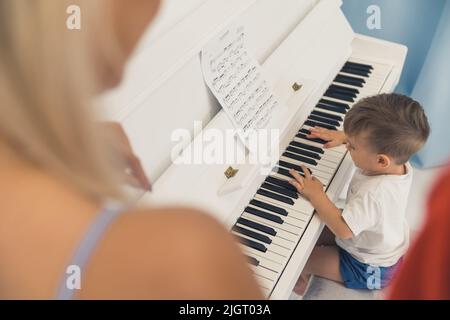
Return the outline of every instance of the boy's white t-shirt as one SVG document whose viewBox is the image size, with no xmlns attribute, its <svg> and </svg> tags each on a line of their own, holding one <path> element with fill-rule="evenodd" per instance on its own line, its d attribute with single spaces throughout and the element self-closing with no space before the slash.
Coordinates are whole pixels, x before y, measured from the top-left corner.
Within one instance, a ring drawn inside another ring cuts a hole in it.
<svg viewBox="0 0 450 320">
<path fill-rule="evenodd" d="M 393 266 L 407 251 L 409 244 L 409 227 L 405 217 L 409 192 L 412 182 L 413 169 L 408 162 L 406 168 L 407 172 L 403 175 L 389 175 L 365 176 L 360 169 L 356 170 L 349 187 L 345 208 L 342 213 L 343 218 L 353 233 L 354 237 L 345 240 L 336 238 L 337 245 L 349 253 L 360 262 L 375 266 L 386 267 Z"/>
</svg>

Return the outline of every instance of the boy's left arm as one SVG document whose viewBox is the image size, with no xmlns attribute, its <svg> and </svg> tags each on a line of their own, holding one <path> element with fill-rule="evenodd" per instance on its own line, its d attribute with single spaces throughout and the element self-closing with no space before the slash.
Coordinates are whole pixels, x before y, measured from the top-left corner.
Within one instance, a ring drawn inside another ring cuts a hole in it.
<svg viewBox="0 0 450 320">
<path fill-rule="evenodd" d="M 307 197 L 315 209 L 320 218 L 337 237 L 343 239 L 348 239 L 354 237 L 352 232 L 342 217 L 341 212 L 328 197 L 323 189 L 323 185 L 317 178 L 313 177 L 306 167 L 302 166 L 303 171 L 306 177 L 302 177 L 299 173 L 294 170 L 290 170 L 291 175 L 296 179 L 289 182 L 295 186 L 299 193 Z"/>
</svg>

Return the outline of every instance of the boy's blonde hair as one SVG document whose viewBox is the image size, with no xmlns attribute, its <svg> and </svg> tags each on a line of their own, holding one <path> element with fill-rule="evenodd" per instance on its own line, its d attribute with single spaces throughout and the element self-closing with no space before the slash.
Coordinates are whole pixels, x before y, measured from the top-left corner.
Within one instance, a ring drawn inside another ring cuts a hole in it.
<svg viewBox="0 0 450 320">
<path fill-rule="evenodd" d="M 350 111 L 346 115 L 344 123 L 344 130 L 347 135 L 354 136 L 362 133 L 366 134 L 366 141 L 373 152 L 380 154 L 385 154 L 393 158 L 397 164 L 403 164 L 407 162 L 411 156 L 421 149 L 426 142 L 430 133 L 430 129 L 426 115 L 421 105 L 416 101 L 406 96 L 398 94 L 382 94 L 363 99 L 354 105 Z"/>
<path fill-rule="evenodd" d="M 31 164 L 49 173 L 63 178 L 83 193 L 98 200 L 109 198 L 120 198 L 118 161 L 114 161 L 111 145 L 96 127 L 92 114 L 94 106 L 90 104 L 91 98 L 99 91 L 99 78 L 95 71 L 92 48 L 92 37 L 97 36 L 97 42 L 106 41 L 98 47 L 108 47 L 110 58 L 120 54 L 112 41 L 112 35 L 108 34 L 107 3 L 103 0 L 88 1 L 42 0 L 0 0 L 0 147 L 27 161 Z M 82 30 L 71 30 L 66 27 L 67 8 L 73 4 L 77 4 L 82 8 Z"/>
</svg>

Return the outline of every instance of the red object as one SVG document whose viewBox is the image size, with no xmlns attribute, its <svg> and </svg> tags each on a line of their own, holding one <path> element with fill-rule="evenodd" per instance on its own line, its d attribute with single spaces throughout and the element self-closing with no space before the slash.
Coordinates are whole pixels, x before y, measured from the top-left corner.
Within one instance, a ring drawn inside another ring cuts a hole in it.
<svg viewBox="0 0 450 320">
<path fill-rule="evenodd" d="M 431 194 L 427 208 L 428 216 L 423 229 L 406 256 L 404 263 L 392 284 L 390 298 L 393 299 L 422 299 L 426 300 L 435 299 L 450 299 L 450 170 L 447 170 L 445 175 L 434 188 Z"/>
</svg>

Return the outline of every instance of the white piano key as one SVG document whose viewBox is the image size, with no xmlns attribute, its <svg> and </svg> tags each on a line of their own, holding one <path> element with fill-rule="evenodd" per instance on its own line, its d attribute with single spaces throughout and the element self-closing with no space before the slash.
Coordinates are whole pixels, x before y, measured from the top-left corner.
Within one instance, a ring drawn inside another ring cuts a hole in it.
<svg viewBox="0 0 450 320">
<path fill-rule="evenodd" d="M 340 158 L 334 157 L 332 157 L 327 155 L 323 155 L 320 161 L 327 161 L 324 163 L 324 167 L 326 162 L 327 165 L 325 166 L 334 167 L 335 171 L 337 170 L 344 157 L 338 157 Z"/>
<path fill-rule="evenodd" d="M 290 241 L 294 243 L 298 240 L 298 237 L 294 234 L 283 230 L 274 225 L 268 225 L 268 224 L 264 222 L 262 223 L 253 219 L 254 218 L 246 218 L 246 219 L 272 228 L 276 231 L 277 235 L 275 235 L 279 238 L 281 238 Z"/>
<path fill-rule="evenodd" d="M 237 224 L 239 227 L 246 230 L 268 238 L 272 241 L 272 243 L 276 245 L 284 248 L 288 250 L 292 250 L 295 245 L 295 243 L 291 241 L 283 240 L 285 239 L 280 239 L 276 236 L 268 235 L 262 232 L 243 225 Z"/>
<path fill-rule="evenodd" d="M 282 264 L 286 262 L 289 257 L 290 257 L 291 251 L 282 251 L 286 249 L 281 250 L 278 252 L 274 251 L 273 248 L 269 250 L 269 248 L 265 253 L 250 247 L 243 244 L 239 244 L 242 246 L 246 248 L 248 252 L 251 252 L 256 259 L 257 256 L 262 257 L 263 257 L 269 261 L 273 262 L 274 263 Z M 242 236 L 243 238 L 246 236 Z M 234 231 L 233 234 L 235 234 Z M 241 236 L 240 233 L 239 236 Z M 249 239 L 248 236 L 247 239 Z"/>
<path fill-rule="evenodd" d="M 321 181 L 324 185 L 328 185 L 334 173 L 334 171 L 332 171 L 333 173 L 324 172 L 324 167 L 322 166 L 318 167 L 314 167 L 312 166 L 296 160 L 287 158 L 289 159 L 283 160 L 284 161 L 289 162 L 296 165 L 304 165 L 309 169 L 310 169 L 314 176 Z M 282 167 L 285 169 L 289 169 L 290 168 Z"/>
<path fill-rule="evenodd" d="M 286 209 L 292 217 L 294 217 L 300 220 L 305 220 L 309 218 L 310 214 L 314 209 L 311 209 L 312 205 L 306 200 L 300 196 L 298 199 L 294 200 L 294 205 L 289 205 L 283 202 L 282 202 L 259 194 L 255 195 L 255 199 Z"/>
<path fill-rule="evenodd" d="M 292 241 L 281 238 L 278 235 L 276 236 L 269 235 L 265 233 L 247 226 L 238 223 L 237 226 L 251 231 L 268 237 L 273 243 L 279 246 L 281 246 L 287 249 L 293 249 L 296 245 L 295 241 Z"/>
<path fill-rule="evenodd" d="M 320 170 L 314 170 L 314 168 L 308 168 L 313 172 L 313 176 L 314 176 L 325 186 L 327 186 L 331 179 L 332 175 L 327 174 L 319 171 Z M 283 168 L 288 170 L 288 168 L 282 167 Z"/>
<path fill-rule="evenodd" d="M 342 155 L 345 154 L 347 151 L 345 144 L 337 147 L 329 148 L 324 148 L 323 145 L 320 145 L 320 148 L 324 151 L 324 155 L 328 156 L 329 157 L 333 157 L 340 160 L 341 159 L 345 156 Z M 309 126 L 304 126 L 302 127 L 306 129 L 309 130 L 312 128 Z M 310 141 L 302 139 L 304 141 L 310 142 L 311 143 L 315 143 Z M 300 139 L 301 138 L 295 138 L 297 139 L 296 141 Z"/>
<path fill-rule="evenodd" d="M 332 169 L 333 174 L 337 169 L 342 159 L 337 160 L 335 159 L 331 159 L 327 157 L 322 157 L 319 161 L 319 163 L 325 167 Z"/>
<path fill-rule="evenodd" d="M 309 169 L 313 172 L 313 176 L 315 176 L 325 185 L 327 185 L 329 183 L 332 176 L 331 174 L 325 173 L 313 167 L 306 167 Z M 294 163 L 290 161 L 288 161 L 294 164 L 299 165 L 303 164 L 306 165 L 306 164 L 299 162 L 298 161 Z M 289 170 L 289 168 L 283 166 L 279 166 L 284 169 Z M 282 160 L 287 162 L 289 162 L 286 160 Z"/>
<path fill-rule="evenodd" d="M 277 262 L 281 264 L 285 263 L 290 257 L 291 253 L 292 253 L 293 249 L 286 249 L 273 244 L 269 245 L 267 245 L 268 249 L 267 251 L 259 255 L 262 257 L 267 257 L 269 260 L 269 256 L 272 262 Z M 242 236 L 249 239 L 254 240 L 254 239 L 244 236 Z M 253 248 L 248 247 L 251 249 Z"/>
<path fill-rule="evenodd" d="M 269 279 L 267 276 L 267 272 L 261 268 L 255 267 L 252 268 L 252 269 L 254 273 L 254 276 L 256 280 L 260 286 L 269 290 L 272 290 L 273 286 L 274 286 L 277 279 L 273 280 Z"/>
<path fill-rule="evenodd" d="M 312 206 L 306 201 L 299 195 L 299 199 L 293 199 L 294 203 L 294 206 L 289 205 L 259 194 L 256 194 L 254 199 L 283 209 L 287 211 L 289 217 L 297 219 L 303 221 L 307 221 L 310 216 L 310 211 L 314 210 Z M 248 207 L 249 206 L 265 212 L 273 214 L 278 215 L 283 218 L 285 216 L 272 212 L 271 210 L 265 209 L 253 204 L 249 203 Z M 296 206 L 296 210 L 291 209 Z"/>
<path fill-rule="evenodd" d="M 327 149 L 323 149 L 324 151 L 324 153 L 318 153 L 299 146 L 292 145 L 292 147 L 310 152 L 312 152 L 318 154 L 321 158 L 321 160 L 313 159 L 319 162 L 320 161 L 325 160 L 330 163 L 333 165 L 331 166 L 337 167 L 338 165 L 341 161 L 343 157 L 341 154 L 339 154 L 332 152 L 328 152 Z"/>
<path fill-rule="evenodd" d="M 318 143 L 301 138 L 295 137 L 294 140 L 295 141 L 309 145 L 314 147 L 321 148 L 326 153 L 335 154 L 337 158 L 338 157 L 343 157 L 343 154 L 347 152 L 347 150 L 339 147 L 324 149 L 323 145 Z"/>
<path fill-rule="evenodd" d="M 355 86 L 348 84 L 337 82 L 333 82 L 334 85 L 338 85 L 344 87 L 352 89 L 356 89 L 359 90 L 358 98 L 356 99 L 364 97 L 368 95 L 372 92 L 373 92 L 374 88 L 370 88 L 370 86 L 364 86 L 363 88 Z"/>
<path fill-rule="evenodd" d="M 289 211 L 288 216 L 283 216 L 279 215 L 284 221 L 285 223 L 298 227 L 303 228 L 306 224 L 309 217 L 305 215 L 300 215 L 293 213 L 295 212 L 290 212 Z M 259 210 L 266 213 L 273 214 L 275 214 L 273 212 L 254 206 L 250 205 L 248 206 Z M 262 200 L 263 201 L 267 202 L 268 201 Z M 257 198 L 260 199 L 261 201 L 261 198 Z"/>
<path fill-rule="evenodd" d="M 355 102 L 353 102 L 342 100 L 327 96 L 324 96 L 324 99 L 335 102 L 345 104 L 350 106 L 351 107 L 356 101 L 356 100 L 355 98 Z"/>
<path fill-rule="evenodd" d="M 240 245 L 240 247 L 243 253 L 249 257 L 253 258 L 257 260 L 258 260 L 259 264 L 262 268 L 273 272 L 274 273 L 281 273 L 284 267 L 284 263 L 283 261 L 277 262 L 272 260 L 267 256 L 263 253 L 257 251 L 251 248 L 245 247 L 247 246 Z M 251 264 L 250 265 L 256 268 L 256 267 L 258 267 Z"/>
<path fill-rule="evenodd" d="M 278 224 L 276 223 L 260 217 L 244 212 L 241 216 L 250 220 L 253 220 L 262 224 L 264 224 L 270 226 L 278 226 L 279 229 L 293 234 L 297 236 L 301 235 L 303 233 L 304 229 L 300 227 L 296 227 L 288 224 Z"/>
<path fill-rule="evenodd" d="M 329 181 L 333 174 L 334 174 L 335 170 L 322 164 L 319 159 L 315 161 L 318 163 L 316 166 L 294 159 L 284 156 L 280 156 L 280 160 L 296 165 L 303 165 L 310 169 L 311 171 L 319 177 L 321 177 L 328 180 Z M 284 167 L 286 169 L 290 169 L 285 167 Z M 307 158 L 310 159 L 312 158 Z"/>
<path fill-rule="evenodd" d="M 312 109 L 314 110 L 325 113 L 336 116 L 342 117 L 344 121 L 345 118 L 345 115 L 342 114 L 337 112 L 332 111 L 319 108 L 315 107 L 317 108 Z"/>
<path fill-rule="evenodd" d="M 279 246 L 292 250 L 295 248 L 296 243 L 292 242 L 293 241 L 286 240 L 276 236 L 271 236 L 273 237 L 268 236 L 272 239 L 273 243 L 278 245 Z"/>
<path fill-rule="evenodd" d="M 241 244 L 240 243 L 240 247 L 244 254 L 257 260 L 262 267 L 266 269 L 277 273 L 282 271 L 286 262 L 288 258 L 284 258 L 278 255 L 273 254 L 271 251 L 267 251 L 264 253 Z"/>
</svg>

